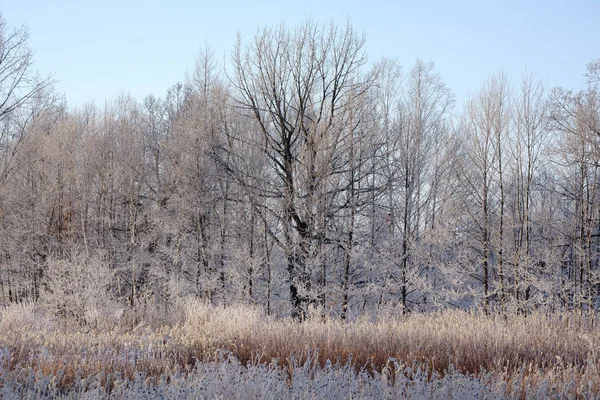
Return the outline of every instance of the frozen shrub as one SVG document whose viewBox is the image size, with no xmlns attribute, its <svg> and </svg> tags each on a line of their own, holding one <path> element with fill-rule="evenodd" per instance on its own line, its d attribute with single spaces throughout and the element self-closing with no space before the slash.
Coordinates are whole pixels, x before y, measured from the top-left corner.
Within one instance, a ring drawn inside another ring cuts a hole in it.
<svg viewBox="0 0 600 400">
<path fill-rule="evenodd" d="M 17 303 L 0 307 L 0 331 L 8 331 L 21 329 L 36 330 L 44 328 L 48 328 L 52 325 L 52 321 L 33 303 Z"/>
<path fill-rule="evenodd" d="M 124 379 L 119 375 L 114 375 L 108 390 L 102 383 L 103 376 L 82 379 L 78 377 L 71 388 L 65 391 L 59 388 L 56 377 L 26 371 L 14 371 L 0 370 L 0 398 L 130 399 L 211 399 L 215 398 L 240 399 L 345 399 L 353 398 L 370 399 L 515 399 L 566 398 L 597 398 L 598 393 L 593 391 L 591 385 L 579 385 L 568 380 L 559 385 L 544 380 L 528 382 L 524 374 L 517 375 L 512 385 L 506 385 L 492 373 L 485 373 L 478 377 L 466 375 L 453 370 L 442 376 L 435 374 L 431 375 L 425 370 L 418 368 L 399 368 L 392 382 L 378 374 L 372 375 L 364 371 L 357 372 L 348 365 L 333 365 L 329 363 L 323 367 L 316 367 L 310 362 L 295 366 L 291 377 L 280 367 L 275 364 L 259 364 L 245 366 L 232 357 L 213 362 L 199 363 L 189 374 L 178 371 L 160 376 L 157 380 L 150 380 L 144 373 L 137 374 L 131 379 Z"/>
<path fill-rule="evenodd" d="M 62 258 L 50 258 L 41 295 L 41 301 L 47 310 L 57 316 L 81 325 L 90 325 L 97 326 L 103 312 L 110 309 L 108 290 L 112 273 L 109 267 L 100 255 L 87 255 L 77 252 L 72 252 Z"/>
</svg>

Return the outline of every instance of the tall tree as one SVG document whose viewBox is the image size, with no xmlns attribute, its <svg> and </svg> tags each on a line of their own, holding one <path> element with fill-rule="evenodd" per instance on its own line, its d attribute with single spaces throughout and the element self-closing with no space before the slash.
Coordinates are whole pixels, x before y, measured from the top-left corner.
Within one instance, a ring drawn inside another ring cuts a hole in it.
<svg viewBox="0 0 600 400">
<path fill-rule="evenodd" d="M 453 101 L 451 93 L 434 69 L 434 65 L 417 60 L 408 77 L 405 99 L 400 103 L 399 120 L 396 125 L 397 135 L 395 139 L 396 174 L 395 181 L 396 202 L 392 207 L 392 223 L 399 227 L 401 245 L 399 257 L 401 302 L 403 310 L 408 310 L 408 300 L 410 280 L 422 274 L 415 266 L 412 247 L 420 238 L 421 231 L 428 217 L 426 213 L 434 194 L 431 189 L 438 183 L 433 181 L 435 164 L 430 161 L 435 157 L 436 145 L 446 133 L 446 123 Z"/>
<path fill-rule="evenodd" d="M 326 193 L 332 181 L 347 165 L 340 157 L 341 144 L 353 134 L 348 130 L 349 106 L 355 96 L 367 89 L 367 81 L 360 76 L 360 70 L 366 61 L 364 37 L 357 35 L 351 26 L 340 29 L 333 24 L 321 25 L 309 21 L 291 30 L 282 25 L 273 29 L 264 29 L 258 32 L 251 44 L 244 48 L 240 38 L 234 54 L 234 84 L 237 90 L 239 104 L 260 125 L 260 137 L 254 138 L 256 145 L 261 145 L 269 158 L 271 171 L 268 193 L 261 193 L 277 200 L 278 209 L 275 213 L 282 227 L 283 235 L 271 235 L 286 255 L 289 280 L 290 299 L 294 317 L 303 318 L 311 301 L 311 272 L 308 267 L 321 248 L 319 244 L 330 239 L 320 228 L 321 214 L 328 208 L 320 206 L 319 193 Z M 329 216 L 324 213 L 325 221 Z"/>
<path fill-rule="evenodd" d="M 505 73 L 500 73 L 485 82 L 478 93 L 467 104 L 465 112 L 462 118 L 459 133 L 463 141 L 464 159 L 460 169 L 463 185 L 463 206 L 470 220 L 470 239 L 478 254 L 469 262 L 479 267 L 480 271 L 467 271 L 468 275 L 480 282 L 483 288 L 483 304 L 485 311 L 489 312 L 490 298 L 496 288 L 493 278 L 497 267 L 501 266 L 504 232 L 503 228 L 504 212 L 504 199 L 502 161 L 503 140 L 507 133 L 508 93 L 508 83 Z"/>
<path fill-rule="evenodd" d="M 597 83 L 594 79 L 596 72 L 596 66 L 593 62 L 588 68 L 588 85 L 586 89 L 576 93 L 559 88 L 554 89 L 551 98 L 550 119 L 553 127 L 560 135 L 559 144 L 561 148 L 566 181 L 561 190 L 563 196 L 570 204 L 568 225 L 564 227 L 572 232 L 566 235 L 570 252 L 568 266 L 566 273 L 573 289 L 570 294 L 570 304 L 581 309 L 594 307 L 598 291 L 599 272 L 597 266 L 598 248 L 597 231 L 600 219 L 598 212 L 599 197 L 600 137 L 600 91 Z"/>
<path fill-rule="evenodd" d="M 535 261 L 534 249 L 532 248 L 533 238 L 533 226 L 535 201 L 534 194 L 536 179 L 542 167 L 548 141 L 547 119 L 548 111 L 548 103 L 543 85 L 535 80 L 533 74 L 525 73 L 522 77 L 519 91 L 514 106 L 514 134 L 512 138 L 510 155 L 509 172 L 512 176 L 513 189 L 510 204 L 512 219 L 514 251 L 512 259 L 513 271 L 513 287 L 512 292 L 516 300 L 523 298 L 527 302 L 531 291 L 530 285 L 540 278 L 531 275 L 531 268 Z M 501 285 L 502 296 L 504 296 L 505 285 Z"/>
<path fill-rule="evenodd" d="M 33 69 L 33 51 L 27 46 L 28 30 L 24 27 L 11 29 L 0 13 L 0 123 L 10 118 L 11 114 L 22 108 L 30 99 L 34 98 L 47 87 L 53 83 L 50 78 L 41 79 Z"/>
</svg>

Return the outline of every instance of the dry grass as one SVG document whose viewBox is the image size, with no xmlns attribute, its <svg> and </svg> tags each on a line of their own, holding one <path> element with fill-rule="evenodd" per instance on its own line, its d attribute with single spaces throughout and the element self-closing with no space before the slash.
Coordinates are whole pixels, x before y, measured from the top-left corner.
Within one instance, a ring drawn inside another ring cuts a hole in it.
<svg viewBox="0 0 600 400">
<path fill-rule="evenodd" d="M 169 325 L 153 327 L 143 323 L 128 328 L 113 324 L 114 328 L 86 331 L 77 330 L 33 316 L 34 308 L 30 306 L 5 310 L 0 320 L 0 367 L 9 370 L 24 370 L 56 377 L 58 388 L 68 389 L 76 379 L 93 377 L 109 390 L 116 380 L 131 379 L 141 372 L 149 384 L 175 371 L 190 371 L 198 361 L 207 362 L 223 359 L 223 354 L 235 356 L 244 365 L 275 361 L 292 377 L 294 369 L 308 361 L 316 367 L 325 365 L 326 360 L 388 376 L 391 383 L 398 374 L 407 374 L 407 367 L 417 365 L 429 375 L 443 376 L 450 370 L 481 377 L 488 373 L 509 386 L 518 381 L 520 386 L 541 384 L 574 385 L 574 395 L 583 384 L 592 393 L 600 394 L 600 373 L 599 368 L 600 330 L 595 319 L 572 313 L 502 317 L 456 311 L 388 318 L 372 322 L 365 320 L 353 322 L 311 320 L 301 324 L 286 320 L 268 318 L 255 309 L 240 307 L 232 309 L 215 308 L 198 303 L 184 305 L 183 321 Z"/>
<path fill-rule="evenodd" d="M 197 304 L 189 306 L 184 330 L 188 343 L 201 344 L 210 348 L 226 348 L 242 361 L 251 361 L 259 348 L 263 360 L 277 359 L 284 365 L 289 364 L 290 355 L 300 357 L 317 352 L 318 362 L 322 365 L 328 360 L 351 363 L 357 370 L 361 368 L 379 371 L 416 364 L 432 373 L 443 375 L 449 370 L 480 376 L 482 371 L 493 372 L 509 383 L 515 375 L 524 374 L 531 380 L 556 379 L 571 379 L 574 370 L 576 379 L 584 379 L 600 391 L 600 381 L 598 351 L 600 347 L 600 330 L 595 319 L 572 313 L 566 313 L 549 316 L 540 314 L 504 318 L 500 315 L 488 316 L 460 311 L 446 311 L 435 314 L 419 314 L 406 317 L 393 317 L 373 322 L 362 320 L 347 324 L 340 321 L 323 322 L 314 320 L 301 324 L 279 320 L 268 320 L 252 310 L 234 310 L 220 313 Z M 387 371 L 393 377 L 393 371 Z"/>
</svg>

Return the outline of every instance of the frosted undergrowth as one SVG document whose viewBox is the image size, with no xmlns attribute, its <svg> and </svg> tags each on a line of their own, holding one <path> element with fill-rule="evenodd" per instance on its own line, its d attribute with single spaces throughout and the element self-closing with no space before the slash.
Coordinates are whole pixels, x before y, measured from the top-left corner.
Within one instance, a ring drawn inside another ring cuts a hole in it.
<svg viewBox="0 0 600 400">
<path fill-rule="evenodd" d="M 87 399 L 123 399 L 127 398 L 148 399 L 166 398 L 171 399 L 339 399 L 430 399 L 434 398 L 455 399 L 563 398 L 571 398 L 576 391 L 585 398 L 591 398 L 585 387 L 576 388 L 572 385 L 563 385 L 559 388 L 545 381 L 536 387 L 522 384 L 520 379 L 513 380 L 510 385 L 490 374 L 483 374 L 479 377 L 466 376 L 456 371 L 451 371 L 443 377 L 434 374 L 429 380 L 426 373 L 418 369 L 400 368 L 396 363 L 396 373 L 392 376 L 384 372 L 371 375 L 365 371 L 357 374 L 352 367 L 328 364 L 322 368 L 309 361 L 300 365 L 292 360 L 289 368 L 284 369 L 273 364 L 243 365 L 232 356 L 219 362 L 200 363 L 189 373 L 177 372 L 162 376 L 156 380 L 147 378 L 140 373 L 133 380 L 123 380 L 117 375 L 77 379 L 68 391 L 60 391 L 57 386 L 61 376 L 45 376 L 27 369 L 0 370 L 0 398 L 38 399 L 43 398 Z M 100 382 L 113 381 L 109 394 Z"/>
</svg>

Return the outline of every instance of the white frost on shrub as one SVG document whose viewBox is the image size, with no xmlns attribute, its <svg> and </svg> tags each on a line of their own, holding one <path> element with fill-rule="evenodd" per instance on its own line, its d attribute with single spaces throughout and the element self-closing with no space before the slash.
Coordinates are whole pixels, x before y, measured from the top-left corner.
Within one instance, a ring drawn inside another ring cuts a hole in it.
<svg viewBox="0 0 600 400">
<path fill-rule="evenodd" d="M 348 365 L 334 365 L 329 362 L 322 368 L 309 361 L 301 364 L 291 360 L 291 375 L 284 369 L 273 364 L 260 364 L 243 366 L 237 359 L 230 357 L 219 362 L 200 363 L 189 373 L 177 372 L 161 377 L 154 384 L 141 373 L 131 381 L 122 380 L 118 375 L 109 393 L 100 384 L 101 377 L 78 379 L 68 392 L 59 391 L 57 385 L 60 377 L 45 376 L 28 370 L 14 371 L 0 370 L 0 398 L 40 399 L 44 398 L 85 399 L 157 399 L 161 398 L 174 399 L 323 399 L 398 399 L 430 399 L 434 398 L 453 399 L 496 399 L 527 398 L 568 398 L 573 396 L 576 389 L 572 384 L 558 389 L 545 380 L 539 386 L 521 385 L 519 378 L 509 387 L 489 373 L 477 378 L 452 371 L 442 377 L 434 373 L 429 379 L 426 372 L 419 369 L 403 368 L 396 364 L 396 373 L 392 380 L 387 374 L 376 373 L 372 375 L 365 371 L 358 373 Z M 586 387 L 579 387 L 579 395 L 589 399 Z M 4 349 L 0 357 L 9 356 Z"/>
</svg>

